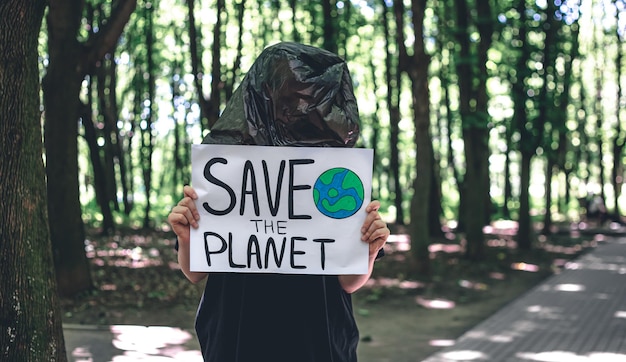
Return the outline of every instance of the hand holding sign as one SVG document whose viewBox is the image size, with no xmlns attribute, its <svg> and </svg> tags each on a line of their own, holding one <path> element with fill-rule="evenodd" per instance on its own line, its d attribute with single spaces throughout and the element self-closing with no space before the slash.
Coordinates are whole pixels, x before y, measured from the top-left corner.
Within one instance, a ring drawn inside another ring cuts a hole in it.
<svg viewBox="0 0 626 362">
<path fill-rule="evenodd" d="M 192 181 L 198 196 L 197 207 L 200 214 L 199 229 L 191 229 L 191 243 L 190 268 L 195 271 L 266 272 L 308 274 L 366 274 L 368 270 L 368 246 L 361 241 L 361 229 L 366 221 L 367 211 L 362 207 L 370 202 L 372 151 L 361 149 L 334 149 L 328 148 L 239 146 L 221 145 L 194 145 L 192 149 Z M 381 226 L 378 222 L 379 218 L 377 211 L 368 221 L 364 232 L 369 234 L 364 241 L 371 242 L 380 239 L 384 233 L 373 231 Z"/>
<path fill-rule="evenodd" d="M 189 236 L 190 232 L 189 226 L 196 228 L 198 227 L 199 214 L 194 201 L 198 198 L 195 190 L 189 186 L 184 186 L 183 190 L 184 198 L 172 209 L 172 213 L 168 216 L 168 220 L 178 238 L 186 242 L 189 242 Z"/>
<path fill-rule="evenodd" d="M 378 212 L 381 206 L 379 201 L 375 200 L 370 203 L 366 208 L 367 216 L 361 230 L 362 235 L 361 240 L 365 242 L 369 243 L 369 255 L 371 259 L 376 256 L 385 243 L 390 234 L 390 231 Z"/>
</svg>

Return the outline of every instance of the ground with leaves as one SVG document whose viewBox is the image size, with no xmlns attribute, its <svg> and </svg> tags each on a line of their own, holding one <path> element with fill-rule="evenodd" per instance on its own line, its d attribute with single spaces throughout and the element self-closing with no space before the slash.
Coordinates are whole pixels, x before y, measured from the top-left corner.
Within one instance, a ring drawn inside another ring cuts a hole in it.
<svg viewBox="0 0 626 362">
<path fill-rule="evenodd" d="M 396 228 L 396 233 L 386 247 L 387 256 L 377 262 L 374 275 L 366 287 L 354 295 L 355 312 L 361 333 L 359 349 L 360 361 L 392 361 L 396 362 L 420 360 L 445 345 L 513 299 L 553 273 L 557 273 L 566 263 L 601 240 L 600 230 L 589 230 L 582 232 L 567 227 L 552 236 L 540 237 L 536 248 L 531 252 L 521 252 L 515 248 L 513 223 L 501 223 L 489 230 L 487 241 L 487 262 L 469 262 L 463 259 L 463 242 L 458 234 L 451 233 L 431 244 L 431 254 L 433 277 L 428 281 L 412 276 L 407 261 L 408 244 L 401 228 Z M 104 325 L 119 324 L 162 325 L 192 329 L 196 309 L 203 287 L 202 283 L 195 285 L 188 283 L 177 267 L 173 233 L 162 231 L 123 230 L 112 236 L 103 236 L 94 231 L 89 233 L 87 247 L 95 289 L 70 299 L 62 299 L 63 323 Z"/>
</svg>

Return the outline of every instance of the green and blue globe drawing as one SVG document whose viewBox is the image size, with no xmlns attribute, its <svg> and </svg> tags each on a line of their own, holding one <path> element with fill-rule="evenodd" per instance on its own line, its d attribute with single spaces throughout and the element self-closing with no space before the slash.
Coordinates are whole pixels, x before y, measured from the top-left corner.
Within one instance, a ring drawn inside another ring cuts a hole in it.
<svg viewBox="0 0 626 362">
<path fill-rule="evenodd" d="M 323 214 L 331 218 L 337 219 L 341 219 L 349 217 L 355 214 L 362 206 L 364 199 L 364 188 L 362 182 L 356 173 L 346 168 L 332 168 L 322 173 L 315 182 L 313 189 L 313 199 L 318 210 Z"/>
</svg>

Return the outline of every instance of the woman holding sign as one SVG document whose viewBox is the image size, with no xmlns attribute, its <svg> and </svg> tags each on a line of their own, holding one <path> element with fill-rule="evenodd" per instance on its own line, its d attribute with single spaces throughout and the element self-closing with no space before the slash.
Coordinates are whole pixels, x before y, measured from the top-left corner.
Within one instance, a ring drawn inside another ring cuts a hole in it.
<svg viewBox="0 0 626 362">
<path fill-rule="evenodd" d="M 362 287 L 370 277 L 374 262 L 380 255 L 390 232 L 379 214 L 380 202 L 373 201 L 356 211 L 366 214 L 360 231 L 361 241 L 369 245 L 368 271 L 358 275 L 314 275 L 250 272 L 195 272 L 190 270 L 190 236 L 192 228 L 198 229 L 200 217 L 197 192 L 191 187 L 185 186 L 183 199 L 173 208 L 168 220 L 178 238 L 178 260 L 183 272 L 190 281 L 196 283 L 206 278 L 206 285 L 196 318 L 196 329 L 205 362 L 355 362 L 358 331 L 353 314 L 350 294 Z M 313 47 L 290 43 L 280 43 L 264 50 L 229 101 L 222 115 L 203 143 L 216 144 L 283 146 L 353 147 L 359 135 L 359 118 L 351 80 L 345 62 L 334 54 Z M 226 183 L 223 189 L 232 190 Z"/>
</svg>

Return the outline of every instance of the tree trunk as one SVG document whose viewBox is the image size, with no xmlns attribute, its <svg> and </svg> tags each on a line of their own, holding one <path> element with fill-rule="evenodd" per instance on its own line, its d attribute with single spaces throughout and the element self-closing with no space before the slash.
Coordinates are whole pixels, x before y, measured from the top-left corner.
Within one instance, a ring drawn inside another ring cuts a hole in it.
<svg viewBox="0 0 626 362">
<path fill-rule="evenodd" d="M 201 53 L 198 49 L 198 46 L 201 42 L 201 31 L 197 28 L 195 20 L 195 0 L 187 0 L 188 14 L 188 27 L 190 54 L 189 53 L 192 70 L 192 74 L 194 78 L 194 84 L 200 110 L 200 124 L 203 129 L 210 129 L 209 124 L 204 121 L 210 112 L 211 105 L 204 96 L 203 85 L 203 70 L 201 66 Z"/>
<path fill-rule="evenodd" d="M 210 111 L 207 115 L 209 130 L 217 122 L 220 112 L 221 98 L 221 92 L 224 87 L 224 83 L 222 79 L 221 58 L 221 49 L 223 33 L 222 30 L 222 22 L 221 17 L 226 11 L 225 0 L 217 0 L 217 19 L 213 31 L 213 38 L 211 52 L 212 61 L 211 78 L 211 93 L 209 101 L 210 103 Z"/>
<path fill-rule="evenodd" d="M 85 235 L 79 197 L 77 146 L 78 129 L 79 97 L 82 82 L 86 74 L 93 74 L 93 70 L 106 53 L 114 46 L 136 5 L 136 0 L 123 0 L 116 2 L 110 17 L 103 28 L 89 39 L 89 48 L 77 41 L 84 4 L 82 0 L 63 1 L 51 0 L 47 17 L 49 62 L 43 82 L 45 117 L 45 135 L 48 206 L 50 222 L 50 233 L 59 291 L 63 295 L 70 295 L 93 287 L 84 247 Z"/>
<path fill-rule="evenodd" d="M 143 224 L 144 229 L 150 228 L 151 220 L 150 214 L 151 210 L 152 174 L 153 174 L 152 165 L 154 142 L 153 128 L 152 124 L 154 120 L 156 107 L 154 103 L 155 97 L 154 52 L 154 7 L 146 7 L 145 14 L 146 23 L 145 27 L 147 55 L 147 65 L 146 72 L 148 75 L 148 106 L 145 127 L 142 127 L 141 138 L 142 136 L 142 147 L 141 151 L 142 159 L 142 165 L 143 183 L 146 197 L 146 201 Z"/>
<path fill-rule="evenodd" d="M 396 31 L 396 42 L 405 52 L 398 57 L 393 57 L 390 46 L 391 35 L 386 34 L 386 44 L 385 75 L 387 86 L 387 103 L 389 111 L 389 133 L 390 137 L 389 146 L 389 156 L 390 160 L 389 167 L 389 173 L 392 178 L 393 182 L 392 186 L 395 211 L 395 222 L 400 225 L 404 225 L 403 192 L 400 180 L 399 141 L 399 124 L 401 116 L 399 107 L 400 101 L 400 96 L 401 72 L 406 70 L 401 63 L 408 60 L 402 60 L 402 56 L 407 57 L 404 47 L 405 37 L 402 31 Z M 404 6 L 394 0 L 394 10 L 397 29 L 403 29 Z M 389 31 L 387 24 L 385 24 L 386 33 Z M 394 59 L 398 59 L 397 60 L 394 68 Z"/>
<path fill-rule="evenodd" d="M 485 224 L 486 206 L 485 199 L 488 192 L 485 188 L 485 179 L 488 175 L 488 134 L 486 126 L 486 114 L 479 109 L 472 113 L 472 98 L 475 91 L 472 85 L 474 81 L 473 72 L 470 63 L 471 55 L 469 34 L 466 33 L 469 25 L 470 12 L 466 0 L 456 0 L 457 22 L 457 29 L 463 29 L 457 32 L 457 41 L 459 45 L 459 50 L 457 62 L 457 69 L 459 92 L 459 109 L 463 125 L 463 134 L 466 171 L 461 192 L 463 208 L 461 210 L 467 238 L 466 258 L 473 260 L 479 260 L 483 258 L 484 240 L 483 228 Z M 478 94 L 474 102 L 477 106 L 482 102 Z"/>
<path fill-rule="evenodd" d="M 417 272 L 426 276 L 430 276 L 430 261 L 428 248 L 430 244 L 430 220 L 429 216 L 433 175 L 433 159 L 430 126 L 430 102 L 428 84 L 428 72 L 430 59 L 425 51 L 422 32 L 426 7 L 426 0 L 411 0 L 412 26 L 415 32 L 415 41 L 412 54 L 410 57 L 404 44 L 404 34 L 398 30 L 397 40 L 400 56 L 398 72 L 406 72 L 411 81 L 412 102 L 413 106 L 415 130 L 414 140 L 416 148 L 416 177 L 414 181 L 414 193 L 411 202 L 411 219 L 410 230 L 412 259 L 415 263 Z M 400 1 L 394 1 L 394 9 L 397 29 L 404 29 L 403 19 L 405 10 Z"/>
<path fill-rule="evenodd" d="M 322 0 L 323 18 L 323 48 L 333 53 L 338 54 L 338 37 L 337 14 L 337 7 L 336 0 Z"/>
<path fill-rule="evenodd" d="M 465 156 L 467 168 L 464 181 L 465 193 L 465 202 L 463 212 L 465 216 L 465 226 L 467 242 L 466 257 L 471 260 L 481 260 L 484 256 L 484 237 L 483 228 L 485 225 L 485 218 L 484 177 L 483 173 L 486 167 L 483 163 L 486 158 L 485 153 L 487 149 L 487 141 L 486 136 L 482 130 L 474 128 L 468 129 L 464 127 L 463 137 L 465 145 Z"/>
<path fill-rule="evenodd" d="M 484 186 L 481 189 L 484 206 L 483 209 L 483 226 L 490 224 L 493 206 L 490 194 L 490 189 L 491 185 L 489 173 L 489 131 L 490 117 L 488 109 L 489 105 L 489 99 L 487 82 L 488 78 L 487 64 L 489 60 L 488 53 L 491 47 L 494 30 L 494 22 L 490 2 L 492 0 L 476 0 L 475 6 L 478 16 L 475 17 L 475 22 L 480 34 L 480 41 L 478 42 L 477 51 L 478 64 L 476 65 L 478 72 L 477 78 L 477 83 L 475 87 L 476 101 L 476 108 L 475 113 L 479 116 L 480 122 L 479 130 L 484 141 L 483 147 L 477 150 L 480 161 L 479 177 Z"/>
<path fill-rule="evenodd" d="M 556 78 L 555 64 L 556 58 L 556 51 L 558 44 L 557 33 L 558 35 L 559 22 L 555 19 L 554 15 L 557 10 L 554 2 L 548 1 L 546 11 L 548 19 L 544 25 L 544 30 L 543 69 L 542 77 L 543 81 L 539 97 L 538 116 L 541 126 L 538 130 L 544 130 L 546 124 L 551 124 L 553 130 L 559 130 L 559 123 L 565 119 L 566 115 L 558 116 L 558 110 L 554 103 L 556 91 L 549 88 L 550 78 Z M 547 132 L 547 142 L 544 146 L 547 161 L 547 165 L 545 177 L 545 210 L 543 222 L 543 233 L 548 234 L 551 228 L 552 220 L 551 208 L 552 204 L 552 177 L 554 173 L 556 154 L 558 150 L 551 145 L 554 136 L 556 132 Z M 542 145 L 546 141 L 540 141 Z"/>
<path fill-rule="evenodd" d="M 522 156 L 520 170 L 520 199 L 518 235 L 518 248 L 522 250 L 530 250 L 532 246 L 532 239 L 533 231 L 530 213 L 530 197 L 529 193 L 530 179 L 530 167 L 532 156 L 532 154 L 528 152 L 522 152 Z"/>
<path fill-rule="evenodd" d="M 616 118 L 614 135 L 612 144 L 613 150 L 612 182 L 615 195 L 614 202 L 614 213 L 616 217 L 620 217 L 621 213 L 619 203 L 619 199 L 621 195 L 621 189 L 624 182 L 623 178 L 624 172 L 624 165 L 622 156 L 626 140 L 626 136 L 621 125 L 622 119 L 622 109 L 621 105 L 623 100 L 622 89 L 622 83 L 618 80 L 616 92 Z M 615 32 L 617 43 L 617 52 L 615 60 L 616 66 L 616 79 L 621 80 L 622 76 L 623 42 L 621 35 L 621 29 L 617 29 Z M 615 13 L 617 18 L 619 13 Z"/>
<path fill-rule="evenodd" d="M 81 115 L 81 122 L 84 128 L 84 137 L 89 149 L 89 155 L 93 172 L 93 176 L 96 199 L 101 211 L 103 218 L 102 231 L 105 236 L 114 230 L 113 218 L 108 197 L 107 197 L 105 172 L 100 155 L 100 147 L 98 146 L 96 128 L 91 117 L 92 113 L 90 105 L 83 105 Z"/>
<path fill-rule="evenodd" d="M 8 0 L 0 3 L 0 97 L 0 184 L 0 287 L 0 361 L 66 361 L 65 348 L 52 256 L 48 223 L 44 166 L 42 161 L 41 118 L 39 99 L 39 75 L 37 55 L 38 38 L 45 7 L 44 1 Z"/>
<path fill-rule="evenodd" d="M 518 227 L 518 248 L 525 250 L 530 250 L 532 245 L 532 225 L 530 217 L 530 197 L 529 193 L 530 179 L 530 167 L 531 161 L 536 149 L 535 142 L 526 126 L 528 121 L 528 117 L 525 104 L 526 96 L 526 82 L 525 75 L 528 71 L 520 71 L 527 68 L 527 62 L 530 57 L 530 48 L 527 42 L 526 6 L 525 1 L 520 1 L 517 7 L 517 11 L 520 15 L 519 24 L 519 30 L 517 38 L 521 44 L 520 49 L 520 53 L 516 60 L 516 66 L 520 73 L 512 83 L 512 97 L 514 101 L 514 115 L 513 124 L 516 130 L 520 135 L 520 139 L 518 143 L 521 155 L 520 178 L 520 185 Z"/>
<path fill-rule="evenodd" d="M 47 18 L 48 34 L 49 63 L 43 82 L 45 113 L 45 142 L 50 230 L 58 287 L 61 295 L 70 296 L 93 287 L 88 261 L 84 249 L 85 234 L 79 197 L 78 164 L 78 128 L 79 94 L 83 77 L 79 72 L 82 49 L 76 38 L 81 17 L 82 5 L 80 1 L 63 2 L 51 1 Z"/>
<path fill-rule="evenodd" d="M 509 207 L 509 203 L 512 199 L 511 169 L 511 151 L 510 146 L 512 143 L 512 131 L 511 133 L 512 124 L 507 127 L 505 139 L 507 147 L 505 153 L 504 176 L 504 197 L 502 211 L 502 216 L 506 219 L 511 219 L 511 213 Z"/>
<path fill-rule="evenodd" d="M 555 165 L 554 157 L 548 156 L 546 161 L 545 184 L 545 211 L 543 221 L 543 227 L 542 234 L 550 234 L 552 226 L 552 216 L 551 207 L 553 203 L 552 198 L 552 181 L 554 173 Z"/>
</svg>

